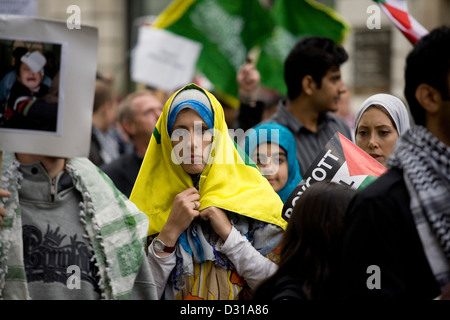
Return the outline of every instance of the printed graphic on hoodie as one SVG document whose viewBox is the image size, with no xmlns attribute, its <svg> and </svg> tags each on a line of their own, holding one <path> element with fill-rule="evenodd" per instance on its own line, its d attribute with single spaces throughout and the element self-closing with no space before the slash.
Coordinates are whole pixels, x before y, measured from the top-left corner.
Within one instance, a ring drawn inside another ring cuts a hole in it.
<svg viewBox="0 0 450 320">
<path fill-rule="evenodd" d="M 92 284 L 96 291 L 100 292 L 97 282 L 96 273 L 95 260 L 91 258 L 90 252 L 85 242 L 77 240 L 78 234 L 69 237 L 60 233 L 60 228 L 58 227 L 54 230 L 47 224 L 47 230 L 44 235 L 41 230 L 32 225 L 23 225 L 24 260 L 26 275 L 28 282 L 41 281 L 45 283 L 59 282 L 65 285 L 70 274 L 67 273 L 67 268 L 72 265 L 78 266 L 81 271 L 81 281 L 86 281 Z"/>
</svg>

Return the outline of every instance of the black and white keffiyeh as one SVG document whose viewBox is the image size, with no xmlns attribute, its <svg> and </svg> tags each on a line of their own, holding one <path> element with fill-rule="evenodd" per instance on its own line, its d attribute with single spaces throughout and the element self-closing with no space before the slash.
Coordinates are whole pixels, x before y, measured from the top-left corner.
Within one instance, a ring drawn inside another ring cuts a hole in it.
<svg viewBox="0 0 450 320">
<path fill-rule="evenodd" d="M 390 167 L 402 169 L 406 185 L 411 199 L 410 206 L 421 241 L 428 261 L 437 281 L 442 288 L 450 282 L 450 208 L 449 204 L 450 194 L 450 148 L 442 142 L 424 127 L 420 126 L 415 126 L 398 139 L 395 152 L 390 158 L 388 163 Z"/>
</svg>

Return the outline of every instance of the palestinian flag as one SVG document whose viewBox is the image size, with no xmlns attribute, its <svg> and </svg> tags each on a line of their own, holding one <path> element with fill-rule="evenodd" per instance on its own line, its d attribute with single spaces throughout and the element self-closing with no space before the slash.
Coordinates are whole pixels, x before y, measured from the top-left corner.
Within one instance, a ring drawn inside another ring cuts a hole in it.
<svg viewBox="0 0 450 320">
<path fill-rule="evenodd" d="M 386 172 L 386 168 L 344 136 L 338 132 L 330 140 L 325 146 L 307 171 L 302 180 L 289 197 L 285 203 L 283 208 L 282 215 L 285 220 L 289 219 L 296 202 L 303 192 L 313 183 L 326 180 L 333 182 L 347 185 L 354 189 L 358 190 L 364 188 L 382 174 Z"/>
<path fill-rule="evenodd" d="M 426 29 L 409 14 L 406 0 L 373 0 L 377 2 L 383 11 L 387 16 L 394 24 L 407 38 L 413 45 L 422 37 L 428 33 Z"/>
</svg>

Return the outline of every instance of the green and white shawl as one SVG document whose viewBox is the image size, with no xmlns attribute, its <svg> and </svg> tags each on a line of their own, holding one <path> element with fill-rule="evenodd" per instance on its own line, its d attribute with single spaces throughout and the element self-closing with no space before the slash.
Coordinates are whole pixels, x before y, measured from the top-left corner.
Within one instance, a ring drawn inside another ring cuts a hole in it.
<svg viewBox="0 0 450 320">
<path fill-rule="evenodd" d="M 92 253 L 99 271 L 100 287 L 102 291 L 102 299 L 129 299 L 136 277 L 145 258 L 145 246 L 148 227 L 149 222 L 147 216 L 138 210 L 136 206 L 117 190 L 109 178 L 86 158 L 72 158 L 67 161 L 66 166 L 67 171 L 73 179 L 75 187 L 82 195 L 82 201 L 80 205 L 80 220 L 86 231 L 86 237 L 90 240 Z M 23 260 L 22 225 L 18 191 L 22 177 L 18 169 L 20 165 L 13 154 L 4 152 L 2 170 L 2 188 L 11 192 L 11 198 L 0 199 L 7 212 L 0 234 L 0 299 L 29 299 L 26 276 Z"/>
</svg>

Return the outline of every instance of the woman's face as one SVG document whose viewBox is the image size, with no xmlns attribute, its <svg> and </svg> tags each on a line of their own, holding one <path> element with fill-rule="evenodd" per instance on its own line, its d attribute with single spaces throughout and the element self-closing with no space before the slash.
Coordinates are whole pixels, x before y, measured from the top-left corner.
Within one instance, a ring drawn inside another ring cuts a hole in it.
<svg viewBox="0 0 450 320">
<path fill-rule="evenodd" d="M 395 144 L 399 136 L 390 118 L 381 110 L 374 108 L 369 108 L 362 115 L 357 127 L 355 140 L 357 145 L 366 152 L 383 165 L 386 166 L 387 158 L 393 153 Z"/>
<path fill-rule="evenodd" d="M 260 169 L 262 174 L 265 176 L 276 192 L 282 189 L 286 184 L 288 180 L 288 167 L 287 154 L 285 150 L 277 144 L 273 143 L 261 143 L 256 149 L 253 155 L 253 160 L 257 165 Z"/>
<path fill-rule="evenodd" d="M 20 67 L 19 81 L 25 86 L 29 89 L 32 90 L 36 89 L 40 84 L 41 83 L 43 78 L 41 73 L 36 73 L 31 70 L 25 63 L 22 63 Z"/>
<path fill-rule="evenodd" d="M 179 112 L 174 123 L 171 137 L 173 150 L 178 161 L 184 170 L 189 174 L 198 174 L 202 172 L 210 155 L 213 137 L 212 131 L 196 111 L 189 109 L 184 109 Z"/>
</svg>

